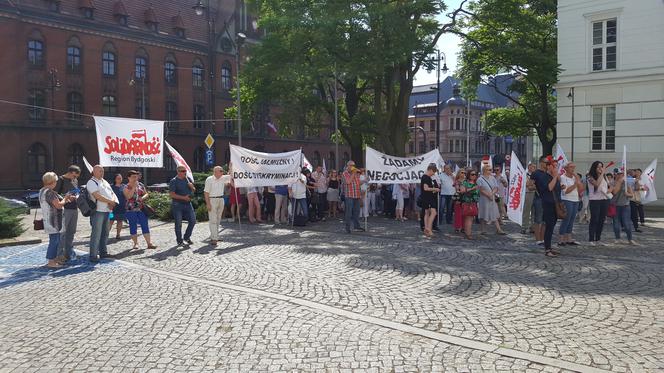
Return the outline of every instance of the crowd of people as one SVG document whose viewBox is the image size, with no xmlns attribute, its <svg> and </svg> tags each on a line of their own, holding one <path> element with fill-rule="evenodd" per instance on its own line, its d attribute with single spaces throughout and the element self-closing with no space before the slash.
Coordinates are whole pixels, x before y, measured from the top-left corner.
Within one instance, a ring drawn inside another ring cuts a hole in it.
<svg viewBox="0 0 664 373">
<path fill-rule="evenodd" d="M 269 222 L 278 225 L 302 225 L 343 217 L 345 232 L 364 231 L 359 219 L 380 214 L 404 223 L 408 219 L 418 220 L 424 237 L 433 238 L 440 224 L 447 224 L 468 240 L 473 240 L 477 234 L 486 236 L 489 226 L 493 226 L 497 235 L 505 235 L 503 228 L 507 215 L 509 171 L 504 172 L 500 166 L 483 165 L 479 171 L 473 168 L 461 169 L 454 173 L 448 164 L 441 171 L 434 163 L 428 166 L 419 184 L 373 184 L 365 171 L 349 161 L 343 170 L 325 170 L 319 165 L 313 172 L 304 167 L 299 178 L 294 184 L 250 188 L 236 187 L 232 178 L 219 166 L 213 167 L 213 174 L 205 180 L 203 194 L 209 218 L 210 244 L 215 245 L 219 242 L 219 226 L 224 221 L 240 221 L 244 216 L 250 224 Z M 555 226 L 560 219 L 558 246 L 580 246 L 573 236 L 576 222 L 588 224 L 588 246 L 606 245 L 601 236 L 606 220 L 611 218 L 616 244 L 624 233 L 629 244 L 638 245 L 632 236 L 644 223 L 644 210 L 639 198 L 646 188 L 640 183 L 641 169 L 607 173 L 602 162 L 594 162 L 585 176 L 577 173 L 575 163 L 566 163 L 563 174 L 559 171 L 558 161 L 550 157 L 540 157 L 538 165 L 529 163 L 521 234 L 534 234 L 536 245 L 542 245 L 547 257 L 560 255 L 552 243 Z M 108 237 L 115 223 L 115 237 L 119 240 L 125 221 L 128 225 L 133 249 L 139 249 L 138 230 L 139 225 L 147 250 L 157 249 L 151 240 L 149 223 L 150 207 L 144 202 L 150 193 L 140 181 L 141 172 L 130 170 L 126 175 L 116 174 L 112 184 L 104 179 L 104 168 L 98 165 L 93 167 L 92 175 L 83 192 L 79 186 L 80 168 L 72 164 L 62 176 L 49 171 L 42 176 L 43 186 L 39 194 L 45 232 L 50 236 L 47 252 L 48 267 L 60 268 L 74 257 L 73 242 L 79 215 L 80 197 L 94 205 L 90 216 L 91 232 L 89 245 L 90 261 L 95 262 L 110 256 L 107 249 Z M 177 245 L 191 245 L 196 216 L 192 201 L 196 192 L 194 181 L 188 178 L 186 167 L 178 166 L 176 175 L 168 184 Z M 182 227 L 184 219 L 188 224 L 183 235 Z"/>
</svg>

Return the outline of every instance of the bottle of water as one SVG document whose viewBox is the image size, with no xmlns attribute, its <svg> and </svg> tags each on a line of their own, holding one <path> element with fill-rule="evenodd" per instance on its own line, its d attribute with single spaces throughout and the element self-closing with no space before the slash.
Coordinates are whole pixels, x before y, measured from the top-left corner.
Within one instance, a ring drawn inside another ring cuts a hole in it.
<svg viewBox="0 0 664 373">
<path fill-rule="evenodd" d="M 109 220 L 113 220 L 114 218 L 114 213 L 111 211 L 109 215 Z"/>
</svg>

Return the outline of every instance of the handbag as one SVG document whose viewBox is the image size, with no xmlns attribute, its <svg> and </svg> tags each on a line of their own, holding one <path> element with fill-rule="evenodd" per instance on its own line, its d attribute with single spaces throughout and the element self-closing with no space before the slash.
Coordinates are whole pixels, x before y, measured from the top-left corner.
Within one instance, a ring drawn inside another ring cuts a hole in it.
<svg viewBox="0 0 664 373">
<path fill-rule="evenodd" d="M 463 216 L 477 216 L 478 214 L 478 207 L 476 203 L 462 203 L 462 212 Z"/>
<path fill-rule="evenodd" d="M 617 210 L 616 206 L 617 205 L 610 203 L 607 209 L 607 217 L 611 217 L 612 218 L 616 216 L 617 214 Z"/>
<path fill-rule="evenodd" d="M 37 231 L 40 230 L 44 230 L 44 223 L 43 218 L 41 219 L 37 219 L 37 209 L 35 209 L 35 215 L 33 221 L 33 229 Z"/>
<path fill-rule="evenodd" d="M 155 209 L 148 204 L 146 203 L 144 203 L 141 211 L 148 217 L 150 217 L 154 216 L 155 212 Z"/>
<path fill-rule="evenodd" d="M 558 219 L 565 219 L 567 216 L 567 212 L 568 214 L 566 207 L 559 199 L 559 197 L 556 197 L 556 193 L 554 190 L 553 195 L 554 203 L 556 215 Z"/>
</svg>

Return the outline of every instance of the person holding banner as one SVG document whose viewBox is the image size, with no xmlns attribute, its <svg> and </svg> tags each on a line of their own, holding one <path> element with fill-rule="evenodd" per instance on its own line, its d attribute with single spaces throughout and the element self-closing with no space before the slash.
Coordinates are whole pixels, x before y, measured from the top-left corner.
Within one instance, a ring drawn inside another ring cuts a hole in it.
<svg viewBox="0 0 664 373">
<path fill-rule="evenodd" d="M 223 175 L 223 169 L 220 165 L 213 168 L 213 175 L 209 176 L 205 181 L 204 192 L 204 196 L 209 217 L 210 241 L 211 245 L 216 245 L 219 240 L 219 225 L 223 216 L 225 203 L 224 196 L 226 188 L 230 186 L 230 175 Z"/>
<path fill-rule="evenodd" d="M 196 221 L 196 217 L 195 212 L 191 203 L 191 199 L 193 194 L 196 190 L 192 180 L 189 180 L 186 175 L 187 171 L 184 166 L 177 166 L 177 176 L 172 179 L 169 183 L 170 196 L 172 200 L 171 208 L 175 223 L 175 232 L 177 244 L 179 246 L 186 242 L 189 245 L 193 244 L 191 237 Z M 184 237 L 182 235 L 182 222 L 184 218 L 188 222 Z"/>
<path fill-rule="evenodd" d="M 359 220 L 359 216 L 361 192 L 359 171 L 355 166 L 355 162 L 351 160 L 347 164 L 346 169 L 342 175 L 344 198 L 345 229 L 347 234 L 351 234 L 351 222 L 356 231 L 366 231 L 361 226 Z"/>
<path fill-rule="evenodd" d="M 440 191 L 440 188 L 437 181 L 436 181 L 431 177 L 438 171 L 436 164 L 432 163 L 427 168 L 426 172 L 421 179 L 421 207 L 424 211 L 424 235 L 429 238 L 433 236 L 433 220 L 436 218 L 438 205 L 438 195 Z"/>
</svg>

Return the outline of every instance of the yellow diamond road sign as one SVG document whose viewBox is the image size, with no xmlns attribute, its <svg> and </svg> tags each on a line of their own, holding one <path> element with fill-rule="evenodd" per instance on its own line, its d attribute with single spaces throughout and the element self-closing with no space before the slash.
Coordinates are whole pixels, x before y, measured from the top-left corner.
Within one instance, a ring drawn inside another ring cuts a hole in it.
<svg viewBox="0 0 664 373">
<path fill-rule="evenodd" d="M 208 148 L 211 148 L 213 145 L 215 141 L 211 134 L 208 134 L 206 138 L 205 139 L 204 143 L 206 144 Z"/>
</svg>

